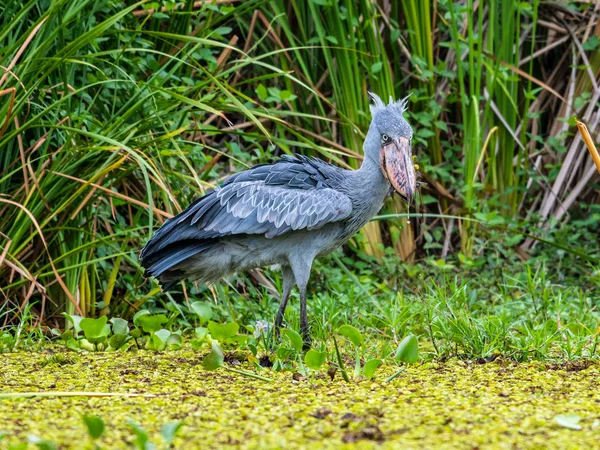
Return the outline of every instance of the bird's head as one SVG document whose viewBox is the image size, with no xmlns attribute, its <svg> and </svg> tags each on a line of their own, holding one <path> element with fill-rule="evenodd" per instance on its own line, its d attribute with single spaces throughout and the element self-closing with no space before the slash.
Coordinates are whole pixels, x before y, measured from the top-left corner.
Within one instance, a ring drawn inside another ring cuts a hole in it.
<svg viewBox="0 0 600 450">
<path fill-rule="evenodd" d="M 369 146 L 365 145 L 366 156 L 378 161 L 382 172 L 397 193 L 408 203 L 412 202 L 416 188 L 416 174 L 411 152 L 411 142 L 414 131 L 402 115 L 406 110 L 408 97 L 395 102 L 391 97 L 388 106 L 375 94 L 369 93 L 373 103 L 370 107 L 372 115 L 372 120 L 367 139 Z"/>
</svg>

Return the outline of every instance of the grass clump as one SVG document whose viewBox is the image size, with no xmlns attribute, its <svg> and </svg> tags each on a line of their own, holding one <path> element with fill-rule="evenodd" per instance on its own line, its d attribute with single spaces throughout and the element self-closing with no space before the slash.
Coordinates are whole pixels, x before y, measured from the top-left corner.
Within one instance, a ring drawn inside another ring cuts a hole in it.
<svg viewBox="0 0 600 450">
<path fill-rule="evenodd" d="M 387 203 L 381 220 L 370 224 L 346 246 L 346 256 L 355 259 L 361 252 L 376 256 L 381 264 L 386 253 L 412 262 L 426 257 L 476 259 L 482 246 L 503 226 L 505 247 L 527 256 L 546 246 L 598 261 L 579 247 L 598 231 L 594 175 L 575 130 L 575 115 L 593 131 L 598 108 L 598 33 L 593 5 L 583 2 L 566 7 L 541 2 L 439 2 L 433 7 L 418 1 L 345 1 L 293 2 L 259 0 L 207 3 L 84 1 L 54 1 L 28 0 L 0 4 L 0 36 L 5 44 L 0 50 L 0 193 L 0 242 L 1 326 L 17 326 L 24 315 L 31 315 L 33 325 L 63 328 L 61 312 L 84 317 L 117 316 L 129 320 L 160 292 L 155 284 L 145 283 L 136 252 L 159 224 L 231 173 L 285 154 L 300 153 L 318 156 L 347 168 L 360 165 L 362 139 L 369 123 L 367 89 L 399 98 L 411 93 L 408 119 L 414 127 L 414 152 L 426 185 L 418 197 L 423 214 L 419 220 L 404 221 L 405 210 L 397 198 Z M 208 290 L 191 287 L 181 295 L 188 302 L 207 299 Z M 249 277 L 272 289 L 259 274 Z"/>
</svg>

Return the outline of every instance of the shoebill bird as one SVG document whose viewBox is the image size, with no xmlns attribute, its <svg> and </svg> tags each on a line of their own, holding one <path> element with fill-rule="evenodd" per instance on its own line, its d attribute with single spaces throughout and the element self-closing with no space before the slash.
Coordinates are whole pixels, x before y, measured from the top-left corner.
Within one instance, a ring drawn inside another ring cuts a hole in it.
<svg viewBox="0 0 600 450">
<path fill-rule="evenodd" d="M 259 165 L 228 177 L 222 185 L 193 202 L 185 211 L 166 221 L 147 243 L 141 252 L 142 265 L 146 268 L 146 275 L 156 277 L 166 290 L 185 278 L 211 284 L 232 273 L 258 267 L 279 264 L 283 271 L 283 290 L 275 321 L 275 330 L 280 328 L 292 287 L 298 285 L 300 297 L 300 330 L 306 348 L 311 344 L 306 303 L 307 285 L 314 258 L 330 253 L 344 243 L 378 213 L 388 195 L 394 191 L 410 204 L 416 188 L 416 175 L 411 155 L 411 139 L 414 131 L 402 115 L 406 111 L 407 99 L 385 103 L 376 95 L 370 93 L 373 103 L 370 107 L 372 119 L 363 147 L 364 159 L 359 170 L 346 170 L 317 159 L 300 156 L 285 156 L 271 164 Z"/>
</svg>

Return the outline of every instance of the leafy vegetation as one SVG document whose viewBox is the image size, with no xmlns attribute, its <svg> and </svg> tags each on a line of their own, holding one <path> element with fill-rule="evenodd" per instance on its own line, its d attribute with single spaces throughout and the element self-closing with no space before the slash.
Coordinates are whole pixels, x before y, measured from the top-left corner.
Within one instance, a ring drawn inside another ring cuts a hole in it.
<svg viewBox="0 0 600 450">
<path fill-rule="evenodd" d="M 125 4 L 109 0 L 79 2 L 30 0 L 1 4 L 0 35 L 6 44 L 1 50 L 0 110 L 5 118 L 0 131 L 0 231 L 0 274 L 4 299 L 1 311 L 4 325 L 17 326 L 21 318 L 30 314 L 35 324 L 61 326 L 61 312 L 88 317 L 107 315 L 128 319 L 157 300 L 158 286 L 144 281 L 136 252 L 159 224 L 229 173 L 292 151 L 315 155 L 349 167 L 360 165 L 362 137 L 369 122 L 366 89 L 397 97 L 411 93 L 409 118 L 415 127 L 414 147 L 426 186 L 419 197 L 420 218 L 406 222 L 406 212 L 396 198 L 389 201 L 381 220 L 372 223 L 345 248 L 345 256 L 365 252 L 380 258 L 393 255 L 406 259 L 455 255 L 463 260 L 484 259 L 499 227 L 505 229 L 504 245 L 522 254 L 563 250 L 598 262 L 597 250 L 584 244 L 597 232 L 598 208 L 593 166 L 573 125 L 575 115 L 595 130 L 600 92 L 596 78 L 599 70 L 597 13 L 588 3 L 558 4 L 492 1 L 486 8 L 475 2 L 414 2 L 276 1 L 258 0 L 209 4 L 154 2 Z M 192 302 L 216 295 L 222 302 L 227 291 L 192 285 L 183 291 L 181 299 Z M 279 280 L 256 273 L 250 277 L 259 291 L 270 290 Z M 582 226 L 563 228 L 565 221 Z"/>
<path fill-rule="evenodd" d="M 206 442 L 260 445 L 280 446 L 305 439 L 295 419 L 334 444 L 368 440 L 423 445 L 421 436 L 451 436 L 454 447 L 467 441 L 493 445 L 529 434 L 541 444 L 571 442 L 565 434 L 579 429 L 583 447 L 599 424 L 592 394 L 575 407 L 557 384 L 568 383 L 583 393 L 596 373 L 600 327 L 600 268 L 598 179 L 584 142 L 597 142 L 600 113 L 600 14 L 591 2 L 441 1 L 256 0 L 203 2 L 86 0 L 13 0 L 0 4 L 0 213 L 0 353 L 7 353 L 0 400 L 16 408 L 0 408 L 0 422 L 11 424 L 17 413 L 34 422 L 47 402 L 59 412 L 68 400 L 83 411 L 67 427 L 87 431 L 92 449 L 125 441 L 140 449 Z M 281 332 L 271 328 L 282 281 L 277 270 L 256 270 L 211 287 L 187 282 L 174 293 L 162 293 L 155 280 L 144 280 L 138 250 L 159 225 L 230 174 L 293 152 L 316 156 L 350 169 L 361 165 L 363 137 L 370 122 L 367 89 L 396 99 L 410 94 L 407 117 L 414 127 L 413 150 L 424 183 L 414 208 L 391 197 L 381 214 L 341 249 L 316 263 L 308 289 L 313 349 L 303 352 L 297 301 L 293 297 Z M 255 390 L 274 389 L 302 405 L 288 424 L 276 398 L 254 397 L 264 423 L 242 404 L 210 417 L 204 412 L 248 384 Z M 58 428 L 46 436 L 22 425 L 15 433 L 0 433 L 0 440 L 15 448 L 53 448 L 74 440 Z M 115 384 L 115 370 L 141 416 L 122 413 L 107 394 Z M 218 421 L 244 417 L 241 429 L 190 431 L 194 424 Z M 17 368 L 53 376 L 59 366 L 58 378 L 18 384 Z M 98 392 L 87 392 L 90 374 L 76 371 L 83 360 L 97 369 Z M 510 384 L 513 375 L 533 392 L 553 392 L 552 397 L 525 397 Z M 464 417 L 457 411 L 489 396 L 480 417 Z M 441 419 L 431 411 L 454 400 L 452 415 Z M 576 118 L 588 124 L 592 137 L 582 139 L 575 126 Z M 319 403 L 325 392 L 333 392 L 340 402 Z M 508 417 L 512 428 L 501 430 L 500 418 Z M 390 402 L 391 394 L 406 396 L 407 402 Z M 474 393 L 474 382 L 491 388 Z M 262 424 L 277 424 L 266 435 Z M 545 369 L 558 370 L 542 380 Z"/>
<path fill-rule="evenodd" d="M 600 111 L 600 14 L 592 2 L 308 0 L 187 1 L 27 0 L 0 3 L 0 354 L 0 448 L 108 448 L 126 442 L 138 449 L 236 445 L 257 448 L 347 444 L 396 446 L 521 446 L 524 438 L 537 447 L 594 446 L 599 423 L 597 388 L 600 318 L 600 210 L 596 172 L 574 120 L 586 122 L 596 143 Z M 271 328 L 282 283 L 279 273 L 265 268 L 209 287 L 187 282 L 176 293 L 164 294 L 154 280 L 144 280 L 138 250 L 159 225 L 230 174 L 293 152 L 316 156 L 350 169 L 361 165 L 363 138 L 369 124 L 367 89 L 396 99 L 410 94 L 408 118 L 415 128 L 413 148 L 424 185 L 413 208 L 392 197 L 379 216 L 340 250 L 316 262 L 308 289 L 313 349 L 303 352 L 295 293 L 280 332 Z"/>
<path fill-rule="evenodd" d="M 89 345 L 80 325 L 62 333 L 56 329 L 47 337 L 25 323 L 16 348 L 51 348 L 55 339 L 75 351 L 110 351 L 113 333 L 120 334 L 121 349 L 167 351 L 188 346 L 204 356 L 212 350 L 215 341 L 223 353 L 236 352 L 249 358 L 258 374 L 267 366 L 276 371 L 289 370 L 305 374 L 310 370 L 325 371 L 332 366 L 340 370 L 349 367 L 350 379 L 365 376 L 365 365 L 372 360 L 381 360 L 384 368 L 395 365 L 393 356 L 404 337 L 412 334 L 420 337 L 420 353 L 423 360 L 456 358 L 482 360 L 492 360 L 500 356 L 523 362 L 535 360 L 558 361 L 597 357 L 600 321 L 597 303 L 599 297 L 598 270 L 593 268 L 589 276 L 579 276 L 587 264 L 565 254 L 562 259 L 551 259 L 553 266 L 545 267 L 549 255 L 543 255 L 524 264 L 515 257 L 513 262 L 501 255 L 483 264 L 471 261 L 428 259 L 420 266 L 409 266 L 387 259 L 383 265 L 376 264 L 374 257 L 363 254 L 360 260 L 345 258 L 336 265 L 335 258 L 325 259 L 316 268 L 312 291 L 312 319 L 313 352 L 308 356 L 302 352 L 301 340 L 298 336 L 299 316 L 298 302 L 294 301 L 286 315 L 287 326 L 279 340 L 270 326 L 277 303 L 259 291 L 249 298 L 226 285 L 219 288 L 228 302 L 180 304 L 154 302 L 129 322 L 113 319 L 88 319 L 103 325 L 92 327 L 99 336 L 89 335 L 101 342 Z M 5 331 L 6 341 L 3 351 L 11 351 L 16 337 L 13 331 Z M 342 364 L 336 353 L 334 338 L 340 348 Z M 81 323 L 84 319 L 75 317 L 68 322 Z"/>
</svg>

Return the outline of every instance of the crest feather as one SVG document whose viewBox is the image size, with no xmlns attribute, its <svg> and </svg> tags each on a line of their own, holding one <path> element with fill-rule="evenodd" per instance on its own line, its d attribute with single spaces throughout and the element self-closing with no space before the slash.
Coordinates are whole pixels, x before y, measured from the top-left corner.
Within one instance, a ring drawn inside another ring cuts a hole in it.
<svg viewBox="0 0 600 450">
<path fill-rule="evenodd" d="M 369 91 L 367 92 L 373 103 L 370 107 L 371 115 L 375 115 L 376 112 L 385 108 L 385 104 L 384 103 L 378 95 Z"/>
<path fill-rule="evenodd" d="M 377 94 L 368 91 L 368 94 L 373 102 L 370 106 L 370 110 L 373 117 L 377 112 L 385 109 L 389 107 L 398 108 L 400 113 L 404 113 L 407 109 L 408 100 L 411 94 L 395 102 L 393 98 L 390 94 L 389 100 L 389 104 L 386 106 L 385 104 Z"/>
</svg>

